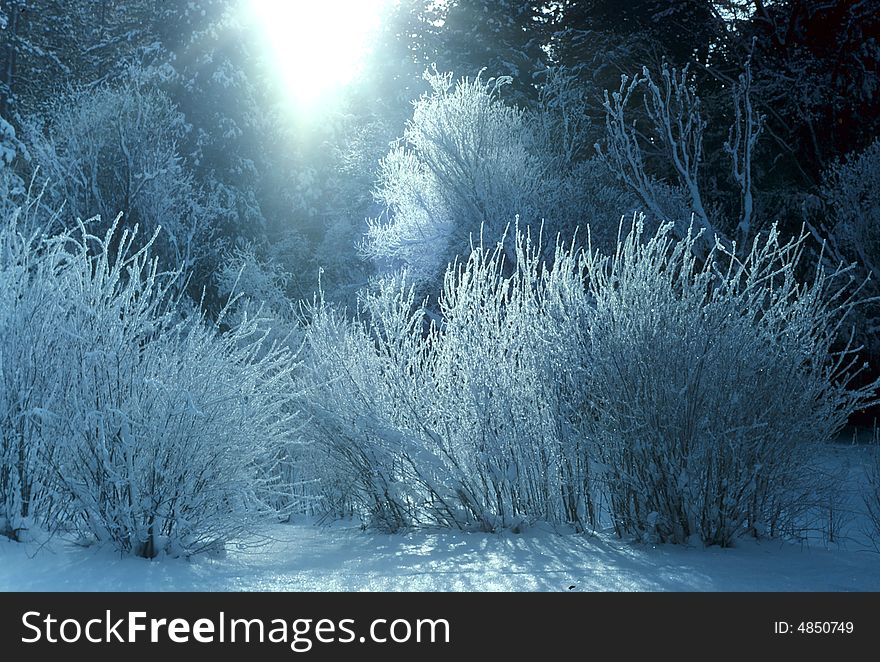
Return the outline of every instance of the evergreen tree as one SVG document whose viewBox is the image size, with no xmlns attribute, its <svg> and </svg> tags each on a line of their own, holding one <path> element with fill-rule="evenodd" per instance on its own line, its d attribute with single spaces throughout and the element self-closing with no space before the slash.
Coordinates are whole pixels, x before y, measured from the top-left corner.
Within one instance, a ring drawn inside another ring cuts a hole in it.
<svg viewBox="0 0 880 662">
<path fill-rule="evenodd" d="M 233 14 L 234 4 L 226 0 L 208 0 L 200 3 L 174 3 L 162 6 L 155 18 L 156 34 L 160 47 L 157 74 L 191 126 L 182 147 L 183 153 L 201 181 L 211 188 L 220 206 L 228 210 L 227 218 L 218 220 L 225 235 L 243 234 L 252 237 L 262 236 L 266 224 L 256 193 L 257 182 L 262 169 L 259 132 L 263 112 L 251 69 L 256 57 L 250 46 L 256 40 Z"/>
<path fill-rule="evenodd" d="M 533 103 L 537 96 L 536 75 L 547 67 L 548 57 L 544 48 L 548 39 L 548 24 L 552 16 L 545 9 L 545 3 L 525 0 L 453 0 L 439 10 L 437 21 L 441 26 L 434 35 L 434 49 L 438 71 L 451 71 L 458 77 L 467 76 L 472 78 L 485 68 L 487 77 L 509 76 L 513 80 L 508 93 L 515 102 L 521 105 Z"/>
<path fill-rule="evenodd" d="M 796 183 L 814 185 L 821 181 L 822 174 L 835 160 L 852 151 L 865 149 L 880 133 L 880 0 L 864 0 L 860 2 L 824 2 L 817 0 L 785 0 L 781 2 L 767 3 L 757 0 L 748 32 L 756 38 L 756 92 L 772 106 L 767 119 L 780 147 L 794 157 L 785 160 L 799 169 L 794 174 Z"/>
<path fill-rule="evenodd" d="M 559 62 L 568 66 L 579 63 L 582 52 L 590 53 L 598 33 L 612 34 L 620 38 L 636 38 L 645 47 L 655 49 L 673 63 L 682 66 L 692 60 L 705 62 L 714 43 L 717 39 L 721 22 L 712 2 L 701 0 L 629 0 L 624 3 L 613 0 L 564 0 L 554 8 L 558 17 L 554 38 L 554 51 Z"/>
<path fill-rule="evenodd" d="M 82 32 L 78 12 L 72 11 L 68 4 L 59 0 L 0 0 L 0 116 L 14 118 L 36 110 L 42 100 L 49 97 L 56 87 L 76 74 L 73 56 L 78 39 Z"/>
</svg>

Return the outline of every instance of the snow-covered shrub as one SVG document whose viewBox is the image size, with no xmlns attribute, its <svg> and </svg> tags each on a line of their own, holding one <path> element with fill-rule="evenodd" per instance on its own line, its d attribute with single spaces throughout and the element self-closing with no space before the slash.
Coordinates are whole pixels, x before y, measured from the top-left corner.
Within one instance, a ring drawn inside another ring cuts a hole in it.
<svg viewBox="0 0 880 662">
<path fill-rule="evenodd" d="M 569 239 L 588 222 L 596 226 L 597 237 L 610 227 L 609 238 L 615 234 L 620 214 L 636 207 L 634 197 L 614 181 L 605 165 L 587 157 L 582 132 L 590 120 L 576 109 L 583 92 L 559 74 L 548 76 L 541 105 L 529 113 L 506 104 L 499 95 L 507 78 L 487 82 L 479 77 L 454 83 L 450 74 L 425 74 L 433 90 L 418 100 L 400 143 L 380 163 L 376 200 L 386 209 L 384 216 L 370 221 L 363 253 L 385 266 L 404 267 L 415 282 L 438 281 L 449 263 L 460 257 L 464 260 L 480 236 L 499 237 L 514 222 L 537 231 L 542 225 L 550 236 L 560 234 Z M 506 258 L 516 259 L 511 245 Z M 548 242 L 549 253 L 542 257 L 552 257 L 552 242 Z"/>
<path fill-rule="evenodd" d="M 455 256 L 466 253 L 472 236 L 478 236 L 482 227 L 488 236 L 499 236 L 518 214 L 524 223 L 541 219 L 536 205 L 546 165 L 540 159 L 541 146 L 536 144 L 523 112 L 505 104 L 498 97 L 499 88 L 510 80 L 506 78 L 486 82 L 479 77 L 453 83 L 452 74 L 425 73 L 433 91 L 416 101 L 412 119 L 407 123 L 402 145 L 395 147 L 381 163 L 377 199 L 388 209 L 389 219 L 371 222 L 366 246 L 368 254 L 396 266 L 407 265 L 411 277 L 419 280 L 438 276 Z"/>
<path fill-rule="evenodd" d="M 216 275 L 218 291 L 226 297 L 236 294 L 244 294 L 247 298 L 266 303 L 273 308 L 283 308 L 287 306 L 288 300 L 284 293 L 288 278 L 278 265 L 260 257 L 255 246 L 250 243 L 227 252 L 221 267 Z"/>
<path fill-rule="evenodd" d="M 541 241 L 534 241 L 526 234 L 518 233 L 514 240 L 515 269 L 508 277 L 503 248 L 476 248 L 464 264 L 447 270 L 440 306 L 443 324 L 433 337 L 435 396 L 443 403 L 435 420 L 447 447 L 443 450 L 459 473 L 451 487 L 469 518 L 490 529 L 513 526 L 521 519 L 573 523 L 583 528 L 596 523 L 587 462 L 586 443 L 579 426 L 585 396 L 581 389 L 580 359 L 587 309 L 582 277 L 583 265 L 578 250 L 558 244 L 550 267 L 542 260 Z M 439 473 L 430 480 L 441 483 L 449 473 Z"/>
<path fill-rule="evenodd" d="M 293 341 L 290 336 L 298 327 L 295 317 L 294 303 L 287 297 L 286 290 L 290 277 L 277 262 L 260 254 L 254 244 L 245 244 L 223 254 L 222 261 L 214 275 L 217 290 L 223 300 L 236 299 L 227 309 L 225 315 L 227 321 L 236 321 L 247 315 L 252 302 L 257 302 L 260 307 L 260 316 L 269 330 L 271 338 L 280 342 Z"/>
<path fill-rule="evenodd" d="M 34 163 L 40 167 L 40 177 L 48 180 L 45 203 L 62 209 L 67 228 L 75 227 L 76 219 L 92 219 L 90 231 L 103 234 L 120 212 L 125 227 L 139 226 L 144 241 L 160 226 L 164 230 L 155 241 L 153 252 L 161 259 L 164 268 L 191 271 L 206 250 L 212 212 L 206 197 L 201 194 L 184 164 L 178 146 L 187 130 L 184 116 L 162 92 L 147 85 L 136 71 L 132 71 L 130 79 L 116 86 L 71 90 L 55 99 L 42 116 L 27 126 L 24 136 Z"/>
<path fill-rule="evenodd" d="M 328 483 L 336 489 L 336 502 L 348 502 L 372 524 L 387 529 L 423 524 L 494 530 L 519 527 L 534 520 L 571 523 L 584 528 L 595 524 L 595 507 L 584 439 L 579 433 L 582 394 L 576 357 L 586 302 L 577 252 L 559 247 L 552 267 L 547 267 L 526 235 L 518 234 L 514 242 L 515 267 L 507 267 L 503 247 L 474 249 L 467 261 L 447 268 L 440 304 L 441 323 L 430 323 L 423 307 L 416 305 L 413 288 L 397 277 L 383 280 L 364 298 L 361 317 L 352 323 L 320 305 L 313 313 L 308 336 L 312 384 L 310 401 L 312 433 L 333 474 Z"/>
<path fill-rule="evenodd" d="M 833 215 L 835 234 L 839 243 L 860 257 L 862 262 L 873 267 L 880 255 L 880 192 L 880 138 L 862 152 L 851 155 L 846 161 L 835 164 L 827 173 L 822 193 Z"/>
<path fill-rule="evenodd" d="M 617 532 L 682 543 L 694 536 L 707 544 L 729 545 L 741 533 L 782 534 L 802 512 L 802 497 L 811 492 L 815 478 L 809 467 L 817 444 L 826 441 L 845 424 L 848 415 L 870 399 L 872 388 L 850 389 L 852 353 L 833 351 L 842 318 L 854 303 L 841 295 L 846 282 L 820 271 L 809 284 L 795 279 L 806 237 L 784 242 L 774 230 L 753 245 L 741 262 L 717 244 L 703 264 L 694 259 L 695 235 L 675 241 L 668 224 L 646 242 L 638 223 L 611 257 L 592 253 L 587 264 L 589 289 L 596 306 L 588 323 L 590 344 L 584 379 L 593 417 L 588 420 Z"/>
<path fill-rule="evenodd" d="M 876 549 L 880 552 L 880 446 L 875 429 L 875 437 L 873 451 L 866 468 L 866 482 L 863 494 L 867 515 L 866 529 L 865 533 Z"/>
<path fill-rule="evenodd" d="M 175 291 L 180 272 L 160 272 L 149 241 L 139 249 L 136 234 L 111 227 L 104 236 L 69 232 L 53 237 L 27 241 L 9 224 L 3 231 L 0 327 L 10 327 L 4 337 L 0 391 L 3 449 L 0 468 L 8 530 L 19 528 L 17 515 L 33 517 L 50 527 L 71 530 L 131 554 L 151 557 L 161 552 L 192 553 L 221 544 L 237 534 L 283 490 L 277 466 L 289 456 L 293 423 L 292 359 L 288 349 L 265 345 L 258 320 L 246 318 L 222 334 Z M 52 507 L 35 512 L 36 492 Z"/>
<path fill-rule="evenodd" d="M 564 67 L 550 67 L 542 72 L 537 103 L 527 116 L 541 144 L 554 146 L 548 155 L 556 169 L 566 169 L 590 157 L 600 129 L 594 125 L 590 110 L 593 90 L 581 82 L 574 70 Z"/>
<path fill-rule="evenodd" d="M 19 214 L 6 219 L 0 229 L 0 533 L 18 540 L 28 531 L 44 509 L 51 506 L 50 495 L 45 491 L 47 473 L 46 458 L 52 450 L 44 435 L 46 416 L 64 401 L 52 364 L 46 360 L 60 356 L 60 334 L 52 329 L 62 316 L 62 300 L 56 289 L 58 266 L 36 254 L 37 238 L 19 232 Z"/>
<path fill-rule="evenodd" d="M 867 287 L 871 295 L 880 294 L 880 208 L 880 138 L 862 152 L 850 155 L 847 159 L 832 166 L 827 173 L 821 192 L 824 203 L 823 218 L 817 233 L 826 243 L 828 256 L 836 262 L 855 262 L 859 273 L 863 278 L 870 277 Z M 872 356 L 880 353 L 880 313 L 874 303 L 858 310 L 858 338 L 866 347 Z"/>
<path fill-rule="evenodd" d="M 303 467 L 311 467 L 315 473 L 303 477 L 313 483 L 313 495 L 319 499 L 316 509 L 340 516 L 354 511 L 372 526 L 392 531 L 421 522 L 417 508 L 419 498 L 407 483 L 406 445 L 411 439 L 401 431 L 407 427 L 408 402 L 394 400 L 406 385 L 393 383 L 391 373 L 396 362 L 410 360 L 402 351 L 390 356 L 382 356 L 373 336 L 373 323 L 369 318 L 350 321 L 321 301 L 310 312 L 306 351 L 304 359 L 308 382 L 306 387 L 308 419 L 306 438 L 312 442 L 303 449 L 312 461 L 303 463 Z M 412 316 L 410 292 L 392 303 L 398 312 Z M 416 335 L 407 333 L 398 338 L 398 346 L 411 341 Z M 411 373 L 406 384 L 411 384 L 421 375 Z M 410 392 L 407 396 L 418 397 L 418 392 Z"/>
<path fill-rule="evenodd" d="M 14 164 L 18 157 L 26 152 L 13 127 L 0 115 L 0 217 L 7 218 L 12 214 L 15 208 L 12 201 L 24 194 L 24 183 L 14 170 Z"/>
<path fill-rule="evenodd" d="M 0 169 L 10 167 L 15 159 L 19 148 L 19 142 L 16 137 L 16 133 L 13 127 L 4 119 L 0 116 Z"/>
<path fill-rule="evenodd" d="M 65 354 L 77 368 L 65 396 L 71 412 L 64 420 L 63 436 L 67 448 L 59 480 L 77 505 L 81 526 L 99 539 L 108 539 L 123 550 L 150 557 L 166 545 L 176 551 L 195 551 L 233 537 L 271 495 L 274 466 L 284 456 L 292 429 L 290 353 L 278 347 L 264 347 L 257 320 L 246 319 L 222 335 L 198 313 L 181 317 L 179 300 L 168 295 L 173 279 L 161 276 L 146 251 L 131 251 L 132 237 L 123 233 L 115 259 L 109 256 L 110 231 L 103 240 L 85 236 L 81 242 L 66 241 L 65 250 L 73 250 L 77 260 L 66 275 L 74 302 L 67 319 L 77 334 Z"/>
</svg>

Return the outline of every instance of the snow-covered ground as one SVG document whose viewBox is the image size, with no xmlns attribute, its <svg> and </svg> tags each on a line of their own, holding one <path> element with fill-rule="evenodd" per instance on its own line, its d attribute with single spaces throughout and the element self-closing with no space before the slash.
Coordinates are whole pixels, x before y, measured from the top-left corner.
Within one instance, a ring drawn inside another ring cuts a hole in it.
<svg viewBox="0 0 880 662">
<path fill-rule="evenodd" d="M 732 549 L 634 545 L 603 536 L 562 535 L 535 529 L 524 534 L 428 533 L 385 535 L 364 532 L 355 527 L 335 526 L 327 528 L 305 524 L 273 527 L 274 539 L 257 548 L 229 550 L 223 558 L 165 559 L 150 561 L 120 557 L 112 552 L 69 546 L 58 541 L 39 550 L 31 545 L 0 542 L 0 589 L 7 591 L 364 591 L 492 591 L 742 591 L 880 591 L 880 556 L 876 552 L 747 541 Z"/>
<path fill-rule="evenodd" d="M 559 533 L 536 526 L 522 534 L 487 534 L 444 531 L 389 535 L 366 532 L 350 522 L 324 526 L 307 523 L 276 525 L 264 530 L 268 538 L 259 544 L 231 546 L 221 558 L 200 557 L 190 560 L 164 558 L 152 561 L 120 557 L 111 551 L 76 546 L 57 537 L 42 545 L 14 543 L 0 538 L 0 591 L 497 591 L 880 591 L 880 556 L 860 534 L 864 523 L 859 516 L 858 484 L 867 447 L 840 445 L 828 452 L 837 465 L 849 468 L 853 490 L 844 500 L 854 512 L 846 519 L 844 542 L 827 544 L 818 540 L 808 545 L 745 539 L 732 549 L 633 544 L 604 533 L 592 536 Z"/>
</svg>

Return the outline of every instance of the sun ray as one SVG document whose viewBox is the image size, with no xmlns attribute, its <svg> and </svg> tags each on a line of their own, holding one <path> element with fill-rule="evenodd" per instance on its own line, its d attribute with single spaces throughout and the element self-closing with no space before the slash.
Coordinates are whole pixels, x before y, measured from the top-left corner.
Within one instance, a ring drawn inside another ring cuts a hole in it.
<svg viewBox="0 0 880 662">
<path fill-rule="evenodd" d="M 288 97 L 300 109 L 311 109 L 351 81 L 357 74 L 361 62 L 368 51 L 370 38 L 378 27 L 386 0 L 249 0 L 253 15 L 258 21 L 275 60 Z"/>
</svg>

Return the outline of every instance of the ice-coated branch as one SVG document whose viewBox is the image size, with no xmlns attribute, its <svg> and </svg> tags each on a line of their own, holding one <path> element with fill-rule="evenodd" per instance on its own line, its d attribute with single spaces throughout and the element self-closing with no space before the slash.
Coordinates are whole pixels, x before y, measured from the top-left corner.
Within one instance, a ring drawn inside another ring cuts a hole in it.
<svg viewBox="0 0 880 662">
<path fill-rule="evenodd" d="M 650 212 L 658 218 L 663 218 L 664 214 L 654 196 L 651 178 L 646 174 L 635 122 L 629 123 L 625 116 L 625 110 L 631 98 L 644 81 L 637 75 L 630 80 L 628 76 L 622 75 L 620 89 L 610 95 L 606 89 L 604 93 L 604 106 L 606 114 L 606 122 L 607 140 L 604 146 L 597 144 L 596 148 L 600 158 L 606 162 L 614 173 L 631 189 L 636 193 Z"/>
<path fill-rule="evenodd" d="M 717 234 L 703 204 L 698 181 L 702 150 L 703 135 L 706 124 L 700 113 L 701 102 L 694 88 L 688 81 L 688 67 L 684 68 L 680 73 L 664 64 L 661 71 L 661 81 L 659 85 L 653 80 L 647 68 L 643 68 L 643 77 L 647 90 L 644 100 L 645 108 L 660 141 L 664 145 L 683 184 L 689 193 L 698 224 L 712 234 Z"/>
<path fill-rule="evenodd" d="M 732 89 L 733 104 L 735 116 L 724 146 L 725 151 L 731 156 L 732 177 L 740 188 L 741 200 L 740 218 L 735 231 L 735 236 L 738 244 L 744 246 L 752 234 L 754 218 L 754 204 L 752 167 L 755 150 L 764 125 L 764 116 L 754 110 L 751 99 L 751 85 L 752 81 L 750 63 L 747 62 L 744 71 Z"/>
<path fill-rule="evenodd" d="M 667 217 L 657 197 L 657 182 L 644 170 L 643 149 L 635 122 L 627 120 L 627 108 L 637 92 L 642 91 L 645 111 L 653 130 L 653 135 L 649 140 L 663 146 L 689 200 L 694 222 L 709 237 L 720 234 L 706 210 L 699 187 L 699 173 L 705 124 L 700 112 L 700 100 L 688 79 L 687 67 L 680 72 L 664 63 L 659 82 L 654 81 L 647 67 L 630 80 L 627 76 L 622 77 L 620 89 L 612 94 L 605 93 L 605 103 L 607 138 L 604 146 L 596 145 L 600 156 L 626 185 L 636 193 L 650 213 L 661 220 Z"/>
</svg>

